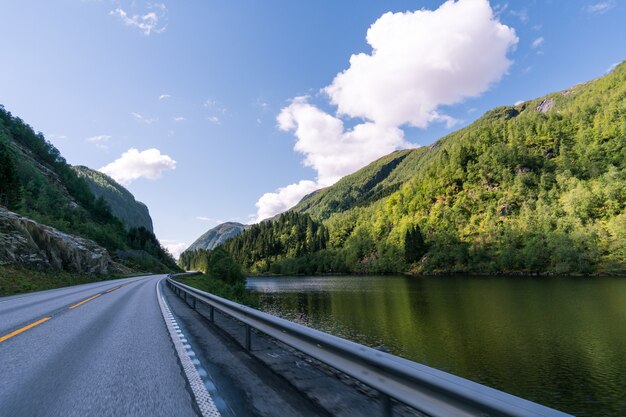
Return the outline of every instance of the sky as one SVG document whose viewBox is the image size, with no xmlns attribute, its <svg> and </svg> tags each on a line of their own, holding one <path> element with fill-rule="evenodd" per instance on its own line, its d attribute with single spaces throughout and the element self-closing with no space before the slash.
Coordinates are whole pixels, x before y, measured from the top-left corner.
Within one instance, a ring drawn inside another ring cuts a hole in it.
<svg viewBox="0 0 626 417">
<path fill-rule="evenodd" d="M 0 12 L 0 103 L 46 136 L 72 165 L 85 165 L 111 175 L 149 207 L 158 239 L 176 255 L 207 230 L 224 221 L 256 222 L 288 209 L 313 190 L 328 186 L 370 162 L 397 149 L 424 146 L 474 121 L 489 109 L 538 97 L 601 76 L 626 57 L 626 0 L 417 0 L 355 1 L 308 0 L 188 1 L 102 0 L 4 0 Z"/>
</svg>

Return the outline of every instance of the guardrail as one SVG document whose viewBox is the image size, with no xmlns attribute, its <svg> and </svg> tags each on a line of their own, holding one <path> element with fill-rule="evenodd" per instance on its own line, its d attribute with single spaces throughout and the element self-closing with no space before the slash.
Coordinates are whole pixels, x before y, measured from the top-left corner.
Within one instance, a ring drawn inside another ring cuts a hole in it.
<svg viewBox="0 0 626 417">
<path fill-rule="evenodd" d="M 392 416 L 392 398 L 432 417 L 474 416 L 489 417 L 501 416 L 510 417 L 564 417 L 570 415 L 427 366 L 420 364 L 301 325 L 277 317 L 214 295 L 183 284 L 168 277 L 167 282 L 170 288 L 187 302 L 192 302 L 195 309 L 197 300 L 209 307 L 209 320 L 213 322 L 215 309 L 243 323 L 245 334 L 244 348 L 251 350 L 251 330 L 254 329 L 298 350 L 354 378 L 379 392 L 383 417 Z"/>
</svg>

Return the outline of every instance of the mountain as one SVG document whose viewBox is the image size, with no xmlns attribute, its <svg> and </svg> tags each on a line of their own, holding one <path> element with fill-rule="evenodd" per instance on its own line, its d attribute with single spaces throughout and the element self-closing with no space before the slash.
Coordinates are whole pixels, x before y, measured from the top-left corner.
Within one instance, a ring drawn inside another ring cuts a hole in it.
<svg viewBox="0 0 626 417">
<path fill-rule="evenodd" d="M 123 222 L 127 229 L 134 228 L 143 227 L 153 233 L 153 224 L 147 207 L 144 203 L 137 201 L 129 191 L 107 175 L 84 166 L 74 166 L 72 167 L 79 177 L 85 179 L 92 193 L 98 198 L 102 198 L 109 206 L 113 215 Z"/>
<path fill-rule="evenodd" d="M 622 63 L 611 73 L 592 81 L 513 106 L 500 107 L 490 111 L 470 125 L 443 138 L 430 146 L 393 153 L 344 178 L 335 184 L 306 197 L 290 211 L 301 217 L 277 219 L 261 235 L 249 229 L 223 246 L 251 273 L 295 273 L 361 272 L 560 274 L 622 274 L 626 272 L 626 64 Z M 311 247 L 312 231 L 321 225 L 327 230 L 327 241 L 316 243 L 314 251 L 301 249 Z M 312 223 L 305 234 L 297 225 L 309 222 L 302 216 L 309 216 Z M 277 223 L 293 222 L 291 230 Z"/>
<path fill-rule="evenodd" d="M 198 238 L 195 242 L 188 247 L 185 251 L 195 251 L 199 249 L 206 250 L 211 250 L 222 244 L 227 240 L 238 235 L 249 227 L 249 226 L 234 222 L 225 222 L 211 229 Z"/>
<path fill-rule="evenodd" d="M 94 195 L 85 179 L 79 175 L 65 160 L 60 153 L 41 133 L 37 133 L 27 124 L 0 105 L 0 204 L 9 210 L 11 221 L 4 222 L 1 232 L 10 240 L 21 234 L 28 241 L 28 234 L 42 254 L 55 252 L 54 244 L 59 233 L 64 234 L 63 241 L 80 242 L 82 238 L 104 248 L 113 262 L 120 262 L 128 268 L 139 271 L 168 271 L 177 269 L 174 260 L 162 247 L 152 232 L 142 227 L 126 229 L 121 221 L 113 215 L 105 199 Z M 12 245 L 16 252 L 2 254 L 4 259 L 19 259 L 23 254 L 19 253 L 21 245 Z M 53 261 L 50 265 L 69 266 L 68 262 L 57 263 Z M 28 228 L 29 232 L 24 235 L 23 226 L 36 225 Z M 12 218 L 13 214 L 18 215 L 19 221 Z M 29 243 L 32 250 L 36 249 Z"/>
</svg>

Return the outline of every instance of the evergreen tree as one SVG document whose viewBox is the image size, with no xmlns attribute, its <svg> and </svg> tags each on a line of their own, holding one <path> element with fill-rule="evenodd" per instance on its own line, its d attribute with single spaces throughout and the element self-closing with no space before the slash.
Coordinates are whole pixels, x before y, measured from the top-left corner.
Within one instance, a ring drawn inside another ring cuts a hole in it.
<svg viewBox="0 0 626 417">
<path fill-rule="evenodd" d="M 405 259 L 407 263 L 411 264 L 418 261 L 423 257 L 427 250 L 420 228 L 416 225 L 411 227 L 406 230 L 404 242 L 405 250 Z"/>
<path fill-rule="evenodd" d="M 22 188 L 20 180 L 17 174 L 15 165 L 13 160 L 6 145 L 0 142 L 0 204 L 10 209 L 15 209 L 20 206 L 22 193 Z"/>
</svg>

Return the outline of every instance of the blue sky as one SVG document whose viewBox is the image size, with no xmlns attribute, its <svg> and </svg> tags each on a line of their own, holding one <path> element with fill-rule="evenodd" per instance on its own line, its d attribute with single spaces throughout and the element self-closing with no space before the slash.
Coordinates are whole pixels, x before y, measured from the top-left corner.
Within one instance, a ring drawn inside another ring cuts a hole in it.
<svg viewBox="0 0 626 417">
<path fill-rule="evenodd" d="M 0 8 L 0 103 L 46 136 L 72 164 L 101 168 L 125 184 L 134 195 L 149 206 L 158 238 L 176 252 L 218 222 L 230 220 L 249 222 L 281 210 L 309 190 L 330 184 L 376 157 L 399 147 L 427 145 L 448 132 L 470 123 L 490 108 L 533 98 L 603 75 L 611 65 L 626 59 L 626 3 L 622 0 L 511 0 L 507 1 L 461 0 L 438 9 L 444 1 L 226 1 L 22 0 L 8 0 Z M 452 47 L 457 34 L 472 34 L 465 48 Z M 350 56 L 361 53 L 363 62 L 350 64 Z M 379 50 L 372 58 L 372 41 Z M 453 72 L 442 62 L 455 64 Z M 372 26 L 370 44 L 365 37 Z"/>
</svg>

